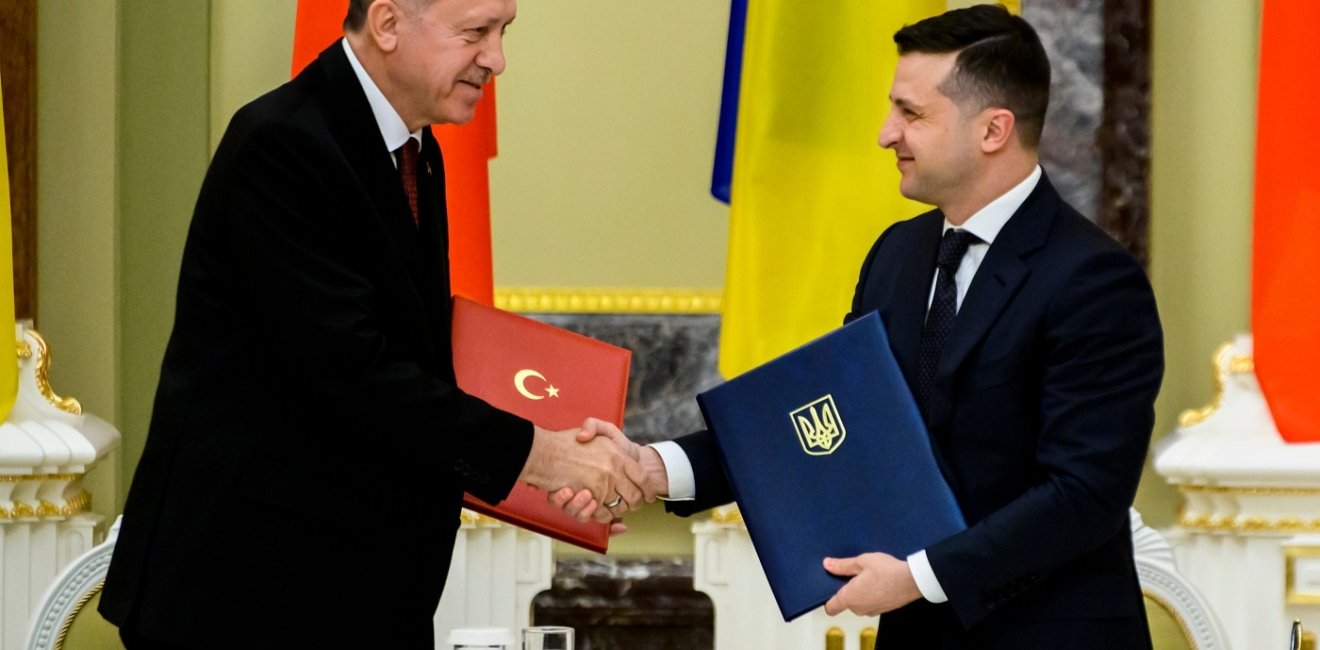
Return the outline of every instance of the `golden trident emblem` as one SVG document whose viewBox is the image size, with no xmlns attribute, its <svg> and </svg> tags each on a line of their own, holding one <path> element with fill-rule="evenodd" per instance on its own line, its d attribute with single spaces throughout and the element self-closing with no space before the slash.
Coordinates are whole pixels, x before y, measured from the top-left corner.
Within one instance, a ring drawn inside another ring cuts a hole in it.
<svg viewBox="0 0 1320 650">
<path fill-rule="evenodd" d="M 826 395 L 790 413 L 797 435 L 805 453 L 817 456 L 831 454 L 839 448 L 846 436 L 844 425 L 831 395 Z"/>
</svg>

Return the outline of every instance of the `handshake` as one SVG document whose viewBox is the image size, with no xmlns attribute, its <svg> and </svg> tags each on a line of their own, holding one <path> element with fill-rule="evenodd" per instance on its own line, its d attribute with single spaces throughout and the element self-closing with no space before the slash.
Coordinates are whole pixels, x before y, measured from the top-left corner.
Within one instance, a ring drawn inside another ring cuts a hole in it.
<svg viewBox="0 0 1320 650">
<path fill-rule="evenodd" d="M 536 427 L 531 451 L 519 479 L 546 490 L 552 503 L 580 521 L 614 522 L 611 532 L 617 534 L 627 529 L 615 521 L 623 514 L 640 508 L 668 492 L 668 476 L 660 456 L 653 448 L 639 445 L 627 439 L 617 426 L 589 417 L 579 429 L 552 431 Z"/>
</svg>

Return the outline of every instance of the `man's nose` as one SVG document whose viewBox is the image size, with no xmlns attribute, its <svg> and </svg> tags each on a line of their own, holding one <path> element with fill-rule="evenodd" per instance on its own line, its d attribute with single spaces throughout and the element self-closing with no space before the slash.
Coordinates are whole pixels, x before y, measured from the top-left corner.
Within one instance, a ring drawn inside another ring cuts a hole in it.
<svg viewBox="0 0 1320 650">
<path fill-rule="evenodd" d="M 476 64 L 486 69 L 490 70 L 492 75 L 500 75 L 505 69 L 506 65 L 506 61 L 502 45 L 502 35 L 495 34 L 489 39 L 489 43 L 482 48 L 475 61 Z"/>
<path fill-rule="evenodd" d="M 886 119 L 881 128 L 877 139 L 877 143 L 881 148 L 892 149 L 897 145 L 901 138 L 901 129 L 891 113 Z"/>
</svg>

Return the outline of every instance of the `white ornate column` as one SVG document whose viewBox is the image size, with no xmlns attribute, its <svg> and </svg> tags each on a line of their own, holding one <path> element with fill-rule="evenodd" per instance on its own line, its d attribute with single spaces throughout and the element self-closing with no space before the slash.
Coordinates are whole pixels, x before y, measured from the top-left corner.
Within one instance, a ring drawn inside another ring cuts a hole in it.
<svg viewBox="0 0 1320 650">
<path fill-rule="evenodd" d="M 19 379 L 17 400 L 6 421 L 0 424 L 0 650 L 14 650 L 23 647 L 31 614 L 42 594 L 63 567 L 96 544 L 97 528 L 103 518 L 89 512 L 92 496 L 81 484 L 86 472 L 119 445 L 120 435 L 108 422 L 84 413 L 76 400 L 55 395 L 47 378 L 51 355 L 45 342 L 33 329 L 18 325 Z"/>
<path fill-rule="evenodd" d="M 456 539 L 445 589 L 434 619 L 436 648 L 449 650 L 444 641 L 451 629 L 467 627 L 504 627 L 516 632 L 530 624 L 532 599 L 540 592 L 550 588 L 554 567 L 552 559 L 552 541 L 545 537 L 466 510 L 462 511 L 462 523 Z"/>
<path fill-rule="evenodd" d="M 735 505 L 714 509 L 711 520 L 696 522 L 692 528 L 695 538 L 694 563 L 694 587 L 708 595 L 714 604 L 715 650 L 744 650 L 752 647 L 761 650 L 820 650 L 825 648 L 826 633 L 831 628 L 840 628 L 844 633 L 844 649 L 860 650 L 862 630 L 876 627 L 876 618 L 861 618 L 846 612 L 831 618 L 819 608 L 788 623 L 783 621 L 740 514 Z"/>
<path fill-rule="evenodd" d="M 1287 444 L 1280 438 L 1254 374 L 1250 336 L 1242 336 L 1215 352 L 1214 365 L 1219 392 L 1208 407 L 1183 413 L 1178 430 L 1158 447 L 1154 468 L 1183 493 L 1185 501 L 1179 523 L 1182 532 L 1174 542 L 1179 565 L 1212 604 L 1234 648 L 1286 648 L 1291 621 L 1299 617 L 1308 628 L 1320 627 L 1320 444 Z"/>
</svg>

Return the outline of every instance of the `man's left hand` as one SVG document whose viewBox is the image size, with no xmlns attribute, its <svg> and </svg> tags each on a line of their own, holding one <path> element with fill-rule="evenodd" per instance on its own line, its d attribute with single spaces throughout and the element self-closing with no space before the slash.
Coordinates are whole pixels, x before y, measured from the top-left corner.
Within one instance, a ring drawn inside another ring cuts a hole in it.
<svg viewBox="0 0 1320 650">
<path fill-rule="evenodd" d="M 879 552 L 864 554 L 849 558 L 825 558 L 823 567 L 832 574 L 851 578 L 825 605 L 825 612 L 832 617 L 846 610 L 863 617 L 878 616 L 920 599 L 922 595 L 906 562 Z"/>
</svg>

